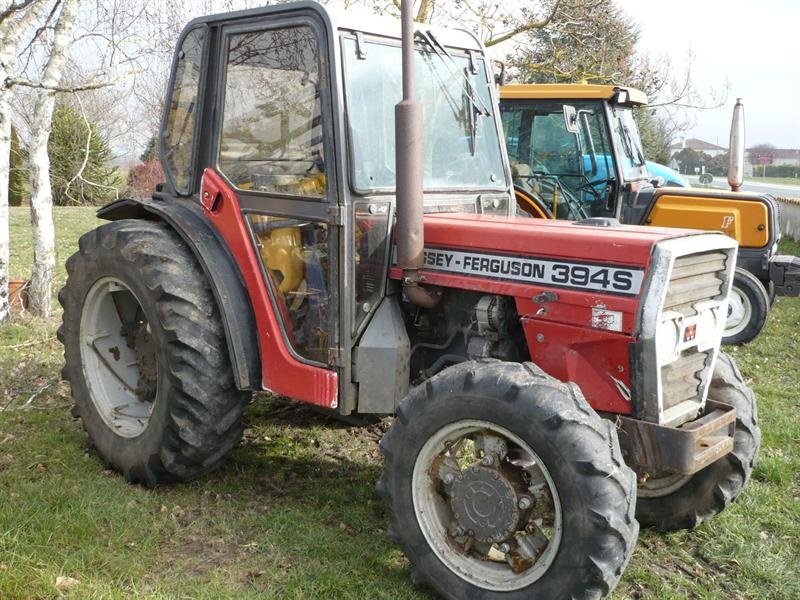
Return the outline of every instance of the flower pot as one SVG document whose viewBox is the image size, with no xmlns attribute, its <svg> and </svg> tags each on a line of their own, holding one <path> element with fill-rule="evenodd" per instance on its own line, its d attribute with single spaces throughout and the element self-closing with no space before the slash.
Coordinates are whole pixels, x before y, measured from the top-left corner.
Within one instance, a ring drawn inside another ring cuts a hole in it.
<svg viewBox="0 0 800 600">
<path fill-rule="evenodd" d="M 9 303 L 12 311 L 21 312 L 28 307 L 29 296 L 27 292 L 28 286 L 30 282 L 28 280 L 12 279 L 9 282 Z"/>
</svg>

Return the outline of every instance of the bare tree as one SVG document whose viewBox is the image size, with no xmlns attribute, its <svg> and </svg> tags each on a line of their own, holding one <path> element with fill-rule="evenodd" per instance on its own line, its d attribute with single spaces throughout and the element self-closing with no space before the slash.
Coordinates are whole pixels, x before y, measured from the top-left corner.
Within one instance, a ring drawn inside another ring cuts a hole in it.
<svg viewBox="0 0 800 600">
<path fill-rule="evenodd" d="M 0 322 L 7 320 L 10 314 L 8 291 L 9 267 L 9 218 L 8 201 L 9 163 L 11 136 L 11 116 L 10 101 L 11 91 L 5 82 L 14 75 L 17 58 L 26 40 L 26 35 L 47 9 L 48 3 L 41 0 L 20 0 L 16 2 L 3 2 L 0 6 Z"/>
<path fill-rule="evenodd" d="M 63 70 L 67 60 L 67 51 L 72 38 L 78 7 L 78 0 L 61 0 L 61 9 L 55 25 L 53 42 L 40 84 L 40 88 L 34 111 L 33 127 L 29 151 L 29 169 L 31 184 L 31 216 L 34 256 L 34 261 L 29 292 L 31 313 L 47 318 L 51 312 L 52 282 L 55 263 L 55 233 L 53 215 L 53 205 L 49 169 L 48 142 L 50 135 L 56 92 L 59 88 Z"/>
</svg>

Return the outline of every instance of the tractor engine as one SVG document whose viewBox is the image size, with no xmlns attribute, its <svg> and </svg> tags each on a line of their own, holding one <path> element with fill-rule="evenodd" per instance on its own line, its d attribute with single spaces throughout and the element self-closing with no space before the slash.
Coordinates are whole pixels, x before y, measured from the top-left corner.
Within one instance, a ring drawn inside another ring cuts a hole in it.
<svg viewBox="0 0 800 600">
<path fill-rule="evenodd" d="M 408 333 L 411 344 L 411 383 L 418 383 L 434 375 L 448 366 L 469 360 L 489 358 L 518 362 L 528 359 L 524 338 L 518 315 L 512 299 L 499 295 L 482 294 L 453 290 L 444 291 L 443 300 L 434 308 L 422 309 L 408 302 L 404 303 Z"/>
</svg>

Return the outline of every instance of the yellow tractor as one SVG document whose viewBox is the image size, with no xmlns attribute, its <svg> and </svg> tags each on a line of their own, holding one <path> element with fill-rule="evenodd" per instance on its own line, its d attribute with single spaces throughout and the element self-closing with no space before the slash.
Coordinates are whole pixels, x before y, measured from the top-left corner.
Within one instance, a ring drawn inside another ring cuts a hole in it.
<svg viewBox="0 0 800 600">
<path fill-rule="evenodd" d="M 633 88 L 608 85 L 557 84 L 505 85 L 500 90 L 500 108 L 519 210 L 535 217 L 569 219 L 598 218 L 599 225 L 613 218 L 623 223 L 664 227 L 685 227 L 722 232 L 738 241 L 740 246 L 735 279 L 729 305 L 724 341 L 728 343 L 744 343 L 756 337 L 764 326 L 775 294 L 797 296 L 800 292 L 800 261 L 793 257 L 777 255 L 779 237 L 778 206 L 772 196 L 749 192 L 671 187 L 664 187 L 662 179 L 652 178 L 647 167 L 632 109 L 647 105 L 647 95 Z"/>
</svg>

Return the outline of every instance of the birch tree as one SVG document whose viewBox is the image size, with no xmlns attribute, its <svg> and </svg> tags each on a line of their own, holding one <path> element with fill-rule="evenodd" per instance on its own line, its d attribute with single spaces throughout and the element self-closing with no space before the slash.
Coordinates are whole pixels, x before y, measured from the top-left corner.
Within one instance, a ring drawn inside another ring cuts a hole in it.
<svg viewBox="0 0 800 600">
<path fill-rule="evenodd" d="M 0 2 L 0 323 L 8 319 L 10 314 L 8 291 L 9 267 L 9 188 L 11 127 L 10 90 L 6 83 L 14 74 L 17 58 L 26 40 L 25 36 L 46 11 L 48 4 L 41 0 L 20 0 L 16 2 Z"/>
<path fill-rule="evenodd" d="M 31 217 L 34 257 L 31 281 L 29 292 L 31 312 L 36 316 L 49 317 L 52 309 L 52 284 L 55 261 L 55 233 L 53 215 L 53 203 L 49 169 L 48 142 L 50 135 L 56 94 L 67 59 L 67 55 L 78 10 L 78 0 L 61 0 L 61 9 L 55 26 L 53 44 L 44 70 L 34 111 L 29 152 L 29 170 L 31 186 Z"/>
</svg>

